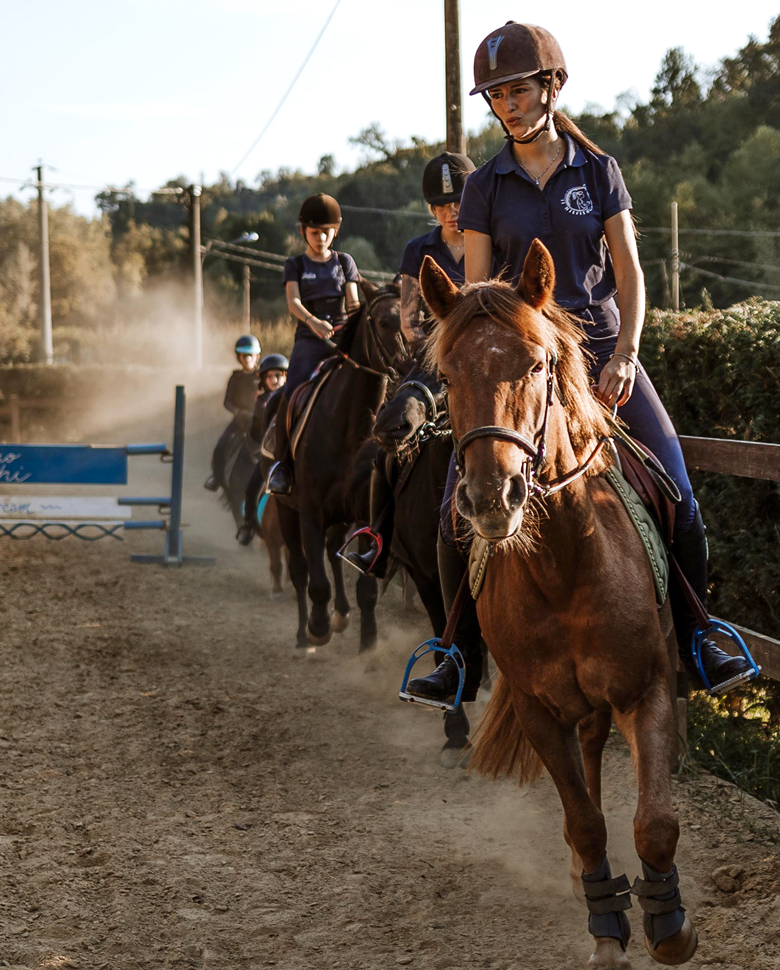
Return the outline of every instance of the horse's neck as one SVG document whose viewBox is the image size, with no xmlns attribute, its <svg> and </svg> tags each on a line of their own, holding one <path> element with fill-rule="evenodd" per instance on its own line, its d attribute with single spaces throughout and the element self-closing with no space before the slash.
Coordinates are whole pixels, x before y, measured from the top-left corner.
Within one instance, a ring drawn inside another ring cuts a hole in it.
<svg viewBox="0 0 780 970">
<path fill-rule="evenodd" d="M 352 445 L 355 451 L 370 435 L 376 414 L 385 397 L 386 379 L 355 368 L 345 362 L 326 388 L 329 393 L 328 410 L 331 427 L 334 433 L 338 434 L 343 442 L 343 446 L 349 451 Z"/>
</svg>

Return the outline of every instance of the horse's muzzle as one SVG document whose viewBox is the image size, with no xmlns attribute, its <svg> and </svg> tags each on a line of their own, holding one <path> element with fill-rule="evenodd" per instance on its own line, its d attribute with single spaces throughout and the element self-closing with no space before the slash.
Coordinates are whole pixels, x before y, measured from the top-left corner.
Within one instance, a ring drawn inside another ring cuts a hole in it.
<svg viewBox="0 0 780 970">
<path fill-rule="evenodd" d="M 456 490 L 455 496 L 457 511 L 470 522 L 478 534 L 487 539 L 498 541 L 514 535 L 522 525 L 523 511 L 529 495 L 527 479 L 523 472 L 515 475 L 503 478 L 497 475 L 485 480 L 471 481 L 468 475 L 462 479 Z"/>
</svg>

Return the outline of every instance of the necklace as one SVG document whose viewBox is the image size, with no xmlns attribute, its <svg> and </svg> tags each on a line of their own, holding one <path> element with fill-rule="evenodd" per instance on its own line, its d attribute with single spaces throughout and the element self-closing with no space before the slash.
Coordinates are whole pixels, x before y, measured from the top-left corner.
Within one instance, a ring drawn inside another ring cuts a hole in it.
<svg viewBox="0 0 780 970">
<path fill-rule="evenodd" d="M 548 165 L 538 176 L 534 176 L 519 159 L 515 152 L 515 158 L 520 166 L 532 180 L 538 188 L 540 181 L 557 160 L 561 153 L 563 145 L 559 145 L 559 148 L 551 161 Z"/>
</svg>

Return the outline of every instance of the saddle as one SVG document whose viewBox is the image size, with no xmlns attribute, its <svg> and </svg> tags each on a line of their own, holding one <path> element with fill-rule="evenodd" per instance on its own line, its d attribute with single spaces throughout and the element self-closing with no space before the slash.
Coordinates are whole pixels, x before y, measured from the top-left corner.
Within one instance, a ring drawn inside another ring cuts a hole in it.
<svg viewBox="0 0 780 970">
<path fill-rule="evenodd" d="M 341 365 L 342 361 L 334 356 L 322 362 L 312 377 L 297 387 L 291 394 L 286 413 L 286 430 L 292 459 L 294 460 L 297 446 L 305 428 L 314 405 L 321 391 L 328 379 Z M 263 439 L 261 450 L 263 455 L 273 461 L 275 454 L 276 432 L 278 410 L 270 422 Z"/>
</svg>

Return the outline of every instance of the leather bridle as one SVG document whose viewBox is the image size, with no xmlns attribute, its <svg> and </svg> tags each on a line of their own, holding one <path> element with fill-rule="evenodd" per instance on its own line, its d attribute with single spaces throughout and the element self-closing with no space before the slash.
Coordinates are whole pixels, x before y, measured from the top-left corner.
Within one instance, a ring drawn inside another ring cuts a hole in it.
<svg viewBox="0 0 780 970">
<path fill-rule="evenodd" d="M 531 491 L 543 498 L 554 494 L 584 475 L 592 465 L 603 449 L 609 439 L 605 437 L 601 438 L 593 451 L 585 461 L 573 471 L 553 482 L 545 483 L 539 481 L 538 476 L 546 459 L 546 440 L 548 428 L 549 414 L 555 397 L 555 369 L 557 365 L 557 355 L 553 352 L 548 361 L 547 389 L 544 412 L 540 428 L 533 438 L 539 441 L 538 446 L 521 433 L 513 429 L 501 426 L 482 426 L 467 432 L 455 442 L 455 462 L 458 473 L 462 477 L 465 471 L 464 460 L 465 449 L 474 441 L 483 438 L 493 438 L 507 441 L 519 447 L 526 455 L 523 465 L 523 476 L 527 487 L 522 505 L 526 502 Z"/>
<path fill-rule="evenodd" d="M 377 370 L 354 360 L 334 342 L 328 338 L 322 338 L 329 348 L 341 357 L 344 362 L 355 368 L 370 374 L 393 381 L 398 379 L 399 375 L 393 363 L 395 358 L 387 353 L 380 336 L 373 315 L 374 309 L 381 300 L 392 297 L 396 294 L 385 289 L 377 294 L 367 305 L 364 311 L 369 327 L 370 335 L 380 357 L 384 370 Z M 399 350 L 403 349 L 402 345 Z"/>
</svg>

